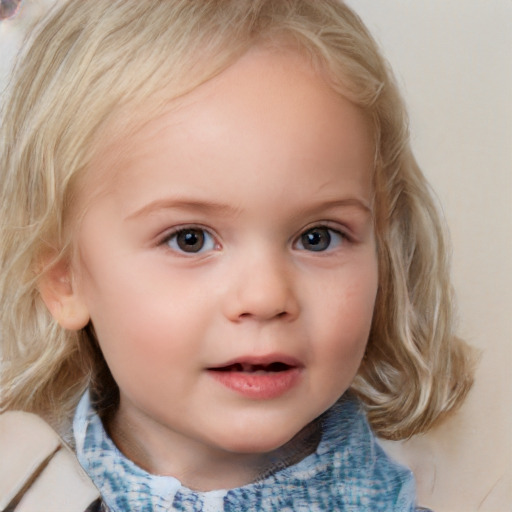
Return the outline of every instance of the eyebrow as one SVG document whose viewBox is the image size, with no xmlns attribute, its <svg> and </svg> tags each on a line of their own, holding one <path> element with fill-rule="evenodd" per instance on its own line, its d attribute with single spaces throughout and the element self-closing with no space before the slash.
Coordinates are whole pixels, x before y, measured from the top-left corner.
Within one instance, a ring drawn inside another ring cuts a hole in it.
<svg viewBox="0 0 512 512">
<path fill-rule="evenodd" d="M 127 216 L 124 220 L 131 220 L 139 217 L 143 217 L 164 210 L 171 209 L 192 210 L 201 212 L 205 214 L 226 214 L 234 216 L 238 213 L 240 209 L 228 205 L 207 200 L 199 200 L 184 198 L 167 198 L 155 200 L 151 202 Z M 343 207 L 354 207 L 371 216 L 373 213 L 372 209 L 366 201 L 358 198 L 345 198 L 320 201 L 316 204 L 306 209 L 310 212 L 314 213 L 321 210 L 326 210 Z"/>
<path fill-rule="evenodd" d="M 352 198 L 336 199 L 323 201 L 318 203 L 319 204 L 311 209 L 312 211 L 321 210 L 325 210 L 332 209 L 340 207 L 354 207 L 368 214 L 373 215 L 373 210 L 369 203 L 362 199 L 356 198 Z"/>
<path fill-rule="evenodd" d="M 198 200 L 182 198 L 167 198 L 163 199 L 159 199 L 151 202 L 127 216 L 124 220 L 131 220 L 135 218 L 146 216 L 160 211 L 170 209 L 178 209 L 199 211 L 206 214 L 211 214 L 215 213 L 220 214 L 229 214 L 233 215 L 237 213 L 238 209 L 228 205 L 206 200 Z"/>
</svg>

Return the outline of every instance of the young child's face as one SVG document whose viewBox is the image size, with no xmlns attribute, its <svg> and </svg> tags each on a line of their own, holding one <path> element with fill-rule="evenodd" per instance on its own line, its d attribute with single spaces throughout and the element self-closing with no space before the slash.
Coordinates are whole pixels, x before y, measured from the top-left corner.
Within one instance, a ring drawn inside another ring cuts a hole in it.
<svg viewBox="0 0 512 512">
<path fill-rule="evenodd" d="M 346 391 L 360 366 L 370 328 L 377 286 L 377 261 L 371 209 L 371 176 L 374 151 L 370 123 L 358 108 L 334 92 L 297 54 L 253 50 L 223 73 L 182 98 L 169 103 L 169 111 L 144 123 L 135 134 L 122 134 L 112 127 L 110 141 L 100 146 L 78 204 L 88 208 L 76 234 L 78 254 L 73 266 L 77 298 L 88 310 L 105 357 L 120 389 L 119 417 L 132 426 L 132 434 L 143 445 L 189 453 L 191 457 L 206 453 L 257 453 L 269 451 L 282 445 L 329 407 Z"/>
</svg>

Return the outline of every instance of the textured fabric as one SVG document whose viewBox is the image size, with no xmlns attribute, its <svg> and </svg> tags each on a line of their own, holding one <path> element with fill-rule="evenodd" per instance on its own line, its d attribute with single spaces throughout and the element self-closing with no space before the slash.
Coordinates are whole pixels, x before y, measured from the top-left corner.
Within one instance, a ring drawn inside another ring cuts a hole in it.
<svg viewBox="0 0 512 512">
<path fill-rule="evenodd" d="M 78 406 L 74 422 L 74 433 L 78 458 L 81 464 L 98 488 L 111 512 L 162 512 L 171 510 L 197 512 L 241 512 L 245 511 L 292 512 L 380 511 L 411 512 L 415 511 L 415 486 L 411 472 L 390 459 L 376 442 L 358 402 L 352 399 L 343 398 L 321 418 L 322 437 L 315 452 L 293 465 L 280 470 L 256 482 L 239 488 L 200 493 L 184 487 L 176 478 L 149 474 L 124 457 L 107 435 L 86 394 Z"/>
</svg>

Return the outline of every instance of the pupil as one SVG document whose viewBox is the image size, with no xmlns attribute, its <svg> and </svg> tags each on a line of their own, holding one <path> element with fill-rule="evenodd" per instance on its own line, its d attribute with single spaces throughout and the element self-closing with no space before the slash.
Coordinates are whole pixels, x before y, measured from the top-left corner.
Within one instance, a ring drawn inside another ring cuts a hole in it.
<svg viewBox="0 0 512 512">
<path fill-rule="evenodd" d="M 326 250 L 329 246 L 331 241 L 331 237 L 328 230 L 325 228 L 315 228 L 308 231 L 302 235 L 302 242 L 304 247 L 309 250 L 314 251 L 321 251 Z"/>
<path fill-rule="evenodd" d="M 190 229 L 179 232 L 177 236 L 177 243 L 181 250 L 191 253 L 200 251 L 204 244 L 204 235 L 201 230 L 193 229 Z"/>
</svg>

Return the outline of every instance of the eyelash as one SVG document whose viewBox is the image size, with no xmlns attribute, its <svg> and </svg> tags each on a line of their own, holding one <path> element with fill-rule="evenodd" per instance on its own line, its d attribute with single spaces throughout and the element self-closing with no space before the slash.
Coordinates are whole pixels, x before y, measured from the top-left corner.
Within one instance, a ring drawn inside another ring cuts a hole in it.
<svg viewBox="0 0 512 512">
<path fill-rule="evenodd" d="M 171 250 L 177 253 L 193 255 L 208 251 L 214 250 L 220 246 L 216 241 L 216 237 L 207 229 L 201 226 L 191 225 L 189 226 L 180 226 L 167 233 L 163 240 L 160 241 L 158 245 L 162 246 L 166 245 Z M 190 249 L 194 249 L 194 240 L 199 240 L 200 246 L 197 251 L 191 250 L 189 251 L 178 246 L 180 234 L 184 236 L 183 242 L 187 242 L 186 234 L 193 235 L 187 240 L 193 243 L 188 244 Z M 205 243 L 211 246 L 204 250 Z M 176 246 L 174 248 L 171 244 L 175 242 Z"/>
<path fill-rule="evenodd" d="M 209 229 L 196 225 L 177 227 L 167 234 L 157 245 L 166 247 L 174 252 L 184 255 L 195 255 L 215 250 L 221 246 L 216 240 L 216 236 Z M 297 250 L 311 252 L 329 252 L 346 243 L 351 241 L 350 237 L 344 232 L 324 224 L 318 224 L 304 229 L 294 241 L 292 247 Z M 306 248 L 305 244 L 311 244 L 310 250 Z M 187 244 L 184 246 L 179 242 Z M 334 240 L 335 246 L 332 246 Z"/>
<path fill-rule="evenodd" d="M 294 243 L 294 248 L 298 248 L 297 246 L 300 242 L 303 247 L 301 250 L 312 252 L 325 252 L 336 249 L 339 246 L 351 241 L 347 234 L 344 232 L 327 225 L 319 224 L 307 228 L 301 232 L 301 233 Z M 311 237 L 308 242 L 319 245 L 319 249 L 309 249 L 304 248 L 305 237 L 309 234 Z M 320 234 L 321 231 L 324 236 L 324 243 L 316 237 L 316 242 L 314 236 Z M 336 246 L 332 247 L 333 240 L 336 240 Z M 327 246 L 324 246 L 326 242 Z"/>
</svg>

